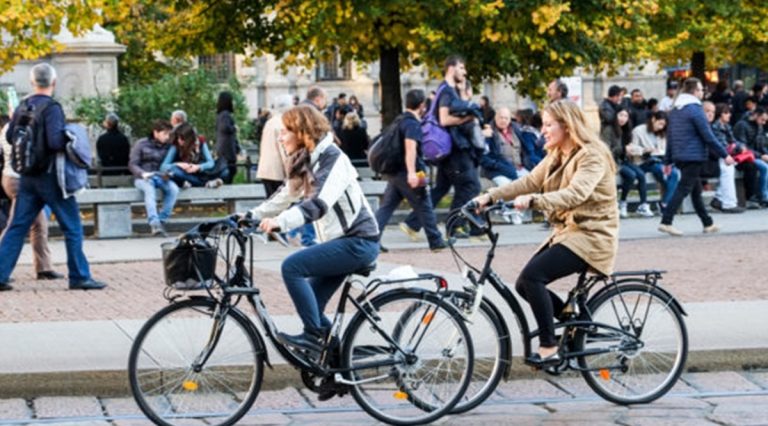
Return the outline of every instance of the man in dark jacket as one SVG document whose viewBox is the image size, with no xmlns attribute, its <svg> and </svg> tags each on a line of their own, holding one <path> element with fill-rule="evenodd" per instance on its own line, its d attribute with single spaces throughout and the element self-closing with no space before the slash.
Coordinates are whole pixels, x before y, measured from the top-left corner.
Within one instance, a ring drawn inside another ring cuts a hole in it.
<svg viewBox="0 0 768 426">
<path fill-rule="evenodd" d="M 420 120 L 426 99 L 424 91 L 419 89 L 412 89 L 406 93 L 406 111 L 397 122 L 398 132 L 404 155 L 401 169 L 397 172 L 386 175 L 387 186 L 379 208 L 375 215 L 379 225 L 380 237 L 395 210 L 399 206 L 403 199 L 407 199 L 420 224 L 424 227 L 430 249 L 434 252 L 441 251 L 447 247 L 438 229 L 429 189 L 426 180 L 426 166 L 421 153 L 422 130 L 420 124 Z M 409 228 L 403 223 L 400 228 L 410 235 Z"/>
<path fill-rule="evenodd" d="M 746 144 L 749 149 L 753 151 L 755 158 L 754 164 L 759 171 L 758 187 L 759 197 L 748 201 L 758 202 L 762 207 L 768 207 L 768 136 L 766 133 L 766 122 L 768 122 L 768 111 L 759 106 L 753 112 L 749 113 L 741 120 L 736 125 L 733 130 L 735 139 Z"/>
<path fill-rule="evenodd" d="M 100 166 L 106 168 L 114 168 L 114 170 L 106 170 L 101 173 L 104 175 L 117 175 L 126 174 L 129 159 L 130 145 L 128 138 L 119 130 L 119 119 L 117 115 L 113 113 L 108 113 L 102 125 L 106 128 L 106 133 L 102 134 L 97 140 L 96 145 L 97 152 L 100 162 Z"/>
<path fill-rule="evenodd" d="M 164 120 L 155 120 L 150 136 L 137 141 L 130 154 L 129 168 L 135 179 L 134 186 L 144 193 L 144 203 L 148 221 L 153 235 L 159 235 L 166 236 L 164 224 L 170 217 L 178 195 L 179 187 L 170 178 L 159 173 L 160 166 L 163 162 L 170 146 L 169 140 L 172 127 L 170 123 Z M 157 209 L 156 192 L 160 188 L 163 192 L 163 207 L 159 215 Z"/>
<path fill-rule="evenodd" d="M 601 126 L 601 134 L 605 127 L 612 126 L 615 121 L 618 108 L 622 98 L 621 94 L 622 90 L 618 85 L 613 85 L 609 88 L 607 97 L 599 104 L 599 114 Z"/>
<path fill-rule="evenodd" d="M 469 115 L 458 117 L 451 114 L 449 109 L 455 100 L 461 98 L 456 88 L 466 84 L 466 72 L 464 59 L 454 55 L 446 59 L 444 70 L 444 80 L 438 90 L 440 94 L 436 100 L 437 104 L 436 113 L 440 125 L 450 133 L 452 141 L 452 149 L 450 154 L 438 164 L 436 182 L 431 195 L 433 205 L 438 205 L 440 201 L 449 191 L 453 186 L 454 194 L 450 209 L 459 208 L 479 194 L 481 188 L 477 169 L 479 156 L 475 155 L 475 149 L 459 129 L 464 124 L 476 119 L 474 115 Z M 415 213 L 410 213 L 405 223 L 409 229 L 415 233 L 421 228 Z M 465 230 L 459 228 L 457 223 L 456 228 L 446 230 L 449 237 L 465 238 L 469 236 Z"/>
<path fill-rule="evenodd" d="M 34 132 L 42 132 L 45 145 L 45 168 L 39 173 L 32 172 L 21 175 L 17 197 L 14 205 L 11 222 L 3 234 L 0 245 L 0 291 L 13 289 L 8 283 L 23 246 L 25 238 L 33 222 L 45 205 L 49 206 L 55 215 L 65 237 L 66 245 L 69 286 L 71 290 L 80 290 L 103 289 L 107 284 L 93 280 L 90 273 L 89 265 L 82 248 L 83 234 L 79 207 L 74 197 L 64 198 L 58 183 L 54 159 L 56 153 L 65 150 L 66 145 L 64 112 L 60 104 L 52 99 L 56 83 L 56 70 L 47 63 L 39 63 L 30 69 L 30 78 L 33 94 L 24 100 L 15 112 L 6 134 L 7 141 L 12 144 L 15 128 L 19 124 L 25 108 L 34 108 L 38 124 L 34 124 Z"/>
<path fill-rule="evenodd" d="M 644 98 L 641 90 L 636 88 L 631 91 L 631 97 L 629 105 L 629 112 L 632 128 L 636 127 L 642 124 L 646 124 L 648 113 L 647 104 Z"/>
<path fill-rule="evenodd" d="M 674 216 L 686 196 L 691 195 L 694 208 L 702 223 L 704 233 L 713 233 L 719 230 L 707 212 L 702 199 L 702 187 L 700 177 L 700 172 L 711 151 L 724 159 L 727 166 L 736 163 L 718 141 L 713 133 L 702 108 L 703 86 L 698 78 L 689 78 L 683 82 L 681 92 L 675 100 L 669 113 L 665 159 L 667 165 L 674 163 L 681 172 L 681 179 L 669 203 L 664 209 L 661 223 L 658 228 L 660 232 L 664 232 L 674 236 L 682 236 L 683 232 L 672 226 Z"/>
</svg>

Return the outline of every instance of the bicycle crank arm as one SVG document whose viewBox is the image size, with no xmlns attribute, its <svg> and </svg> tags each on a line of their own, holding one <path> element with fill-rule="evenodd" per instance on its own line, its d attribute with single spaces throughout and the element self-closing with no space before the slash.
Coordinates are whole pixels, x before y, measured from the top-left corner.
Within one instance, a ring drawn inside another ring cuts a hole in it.
<svg viewBox="0 0 768 426">
<path fill-rule="evenodd" d="M 386 374 L 375 377 L 370 378 L 356 381 L 344 379 L 340 372 L 334 375 L 334 381 L 337 383 L 352 386 L 370 383 L 386 379 L 390 377 L 390 374 Z"/>
</svg>

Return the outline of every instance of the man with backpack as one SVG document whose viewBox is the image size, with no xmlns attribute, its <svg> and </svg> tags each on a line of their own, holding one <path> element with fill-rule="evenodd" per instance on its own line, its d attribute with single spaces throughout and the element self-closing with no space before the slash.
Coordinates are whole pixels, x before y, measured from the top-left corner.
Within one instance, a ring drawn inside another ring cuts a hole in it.
<svg viewBox="0 0 768 426">
<path fill-rule="evenodd" d="M 25 237 L 38 214 L 46 203 L 55 214 L 66 240 L 67 262 L 69 273 L 69 289 L 77 290 L 103 289 L 107 284 L 93 280 L 90 274 L 89 265 L 82 248 L 83 234 L 79 208 L 74 197 L 64 198 L 58 182 L 55 164 L 56 153 L 66 150 L 65 119 L 61 105 L 52 98 L 56 81 L 56 70 L 48 64 L 42 63 L 31 68 L 30 75 L 33 94 L 24 100 L 15 111 L 6 134 L 7 141 L 12 144 L 12 166 L 22 176 L 11 220 L 0 241 L 0 291 L 13 289 L 8 283 L 23 246 Z"/>
<path fill-rule="evenodd" d="M 436 206 L 439 202 L 449 191 L 453 186 L 454 192 L 451 209 L 459 208 L 479 194 L 481 188 L 478 173 L 479 160 L 482 155 L 482 150 L 475 148 L 470 140 L 461 132 L 461 126 L 476 119 L 474 115 L 455 116 L 451 114 L 451 107 L 458 100 L 469 98 L 469 92 L 464 90 L 456 91 L 466 86 L 466 72 L 464 58 L 454 55 L 446 59 L 444 70 L 445 81 L 439 86 L 435 101 L 437 105 L 429 110 L 437 116 L 439 126 L 449 133 L 452 147 L 449 154 L 437 162 L 437 173 L 436 182 L 431 194 L 432 205 Z M 410 214 L 401 227 L 411 238 L 415 238 L 421 227 L 415 212 Z M 465 238 L 469 236 L 467 232 L 459 228 L 445 230 L 448 237 Z"/>
<path fill-rule="evenodd" d="M 441 251 L 447 247 L 438 229 L 426 177 L 426 165 L 423 159 L 421 149 L 422 134 L 420 120 L 426 99 L 424 90 L 414 89 L 406 93 L 406 111 L 393 122 L 390 127 L 382 132 L 382 138 L 391 138 L 391 141 L 381 139 L 379 143 L 391 145 L 387 151 L 393 156 L 390 167 L 380 171 L 388 181 L 380 206 L 375 215 L 379 225 L 380 237 L 392 215 L 404 198 L 407 199 L 420 225 L 424 227 L 430 249 L 434 252 Z"/>
</svg>

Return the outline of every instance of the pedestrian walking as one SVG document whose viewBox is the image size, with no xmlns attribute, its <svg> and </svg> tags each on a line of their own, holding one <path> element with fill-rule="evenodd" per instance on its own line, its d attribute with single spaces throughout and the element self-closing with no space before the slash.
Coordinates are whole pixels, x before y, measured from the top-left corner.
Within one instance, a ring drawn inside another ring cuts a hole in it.
<svg viewBox="0 0 768 426">
<path fill-rule="evenodd" d="M 219 94 L 216 108 L 217 110 L 216 133 L 216 144 L 217 162 L 226 162 L 228 173 L 222 177 L 225 184 L 231 184 L 237 172 L 237 157 L 240 151 L 240 145 L 237 136 L 237 127 L 234 118 L 234 112 L 233 97 L 230 92 L 224 91 Z"/>
<path fill-rule="evenodd" d="M 16 110 L 6 133 L 6 138 L 9 143 L 14 139 L 16 127 L 25 125 L 21 118 L 29 119 L 27 110 L 34 114 L 31 140 L 43 144 L 38 147 L 44 155 L 40 156 L 27 173 L 22 173 L 10 223 L 0 239 L 0 290 L 8 290 L 12 288 L 8 283 L 22 249 L 25 237 L 44 206 L 48 205 L 55 215 L 65 238 L 66 243 L 69 289 L 103 289 L 107 284 L 94 280 L 91 276 L 88 262 L 83 251 L 83 234 L 79 207 L 74 197 L 64 198 L 59 186 L 53 159 L 56 153 L 64 150 L 66 142 L 65 129 L 65 117 L 61 105 L 52 98 L 56 83 L 56 70 L 46 62 L 31 67 L 30 78 L 33 93 L 22 102 Z"/>
<path fill-rule="evenodd" d="M 270 198 L 279 188 L 283 183 L 286 177 L 286 154 L 279 142 L 280 133 L 283 127 L 282 122 L 282 114 L 290 108 L 293 104 L 293 100 L 290 94 L 278 95 L 275 101 L 275 110 L 268 121 L 265 124 L 262 133 L 259 149 L 259 158 L 257 176 L 261 181 L 265 188 L 267 198 Z"/>
</svg>

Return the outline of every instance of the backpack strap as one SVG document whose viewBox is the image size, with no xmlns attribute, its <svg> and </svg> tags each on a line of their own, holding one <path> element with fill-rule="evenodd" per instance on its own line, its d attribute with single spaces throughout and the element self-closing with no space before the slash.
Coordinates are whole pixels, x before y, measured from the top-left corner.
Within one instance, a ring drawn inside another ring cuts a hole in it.
<svg viewBox="0 0 768 426">
<path fill-rule="evenodd" d="M 439 87 L 435 95 L 434 102 L 430 106 L 427 116 L 433 116 L 437 124 L 443 127 L 439 120 L 439 117 L 435 113 L 436 107 L 439 102 L 442 93 L 444 89 L 448 86 L 444 81 Z"/>
</svg>

